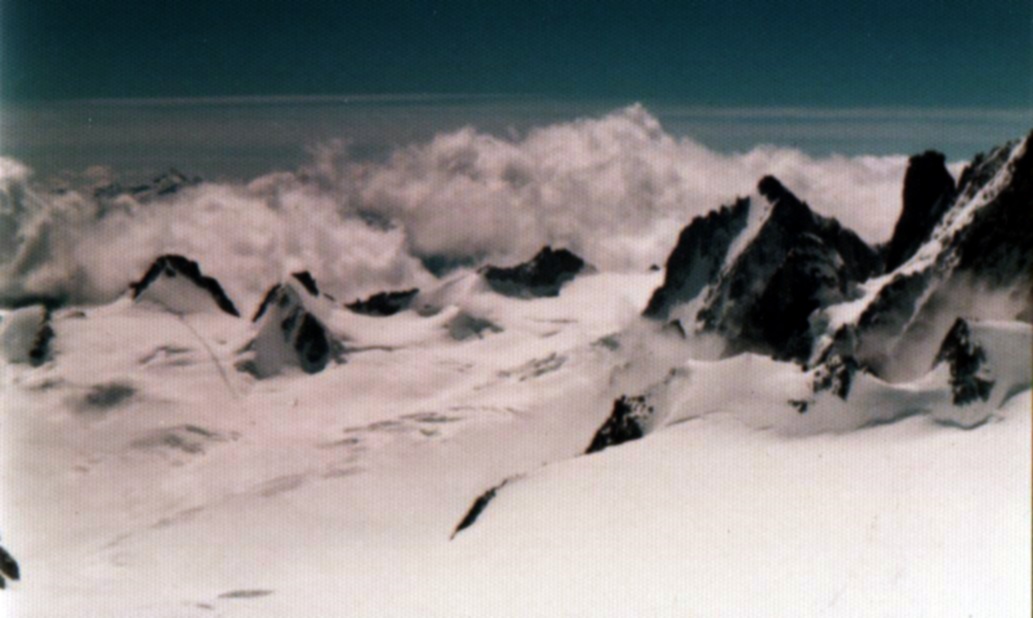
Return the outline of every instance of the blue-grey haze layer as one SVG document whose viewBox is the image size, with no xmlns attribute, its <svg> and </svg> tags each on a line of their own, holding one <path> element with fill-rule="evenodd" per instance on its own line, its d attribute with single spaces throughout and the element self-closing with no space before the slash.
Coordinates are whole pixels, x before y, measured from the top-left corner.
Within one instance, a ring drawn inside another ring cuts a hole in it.
<svg viewBox="0 0 1033 618">
<path fill-rule="evenodd" d="M 310 148 L 339 139 L 349 143 L 349 156 L 361 159 L 381 159 L 397 148 L 431 139 L 436 134 L 469 126 L 494 135 L 517 138 L 536 127 L 605 114 L 633 101 L 553 99 L 491 96 L 403 96 L 395 97 L 270 97 L 78 101 L 5 105 L 0 108 L 0 153 L 28 164 L 41 177 L 81 171 L 93 165 L 108 166 L 125 178 L 144 177 L 172 167 L 208 178 L 248 178 L 274 170 L 292 170 L 311 160 Z M 658 118 L 667 134 L 693 139 L 721 153 L 742 152 L 761 144 L 798 149 L 811 155 L 910 154 L 932 148 L 945 152 L 951 160 L 966 160 L 978 152 L 1027 133 L 1033 125 L 1031 110 L 885 108 L 851 109 L 760 108 L 697 106 L 645 101 L 646 109 Z"/>
</svg>

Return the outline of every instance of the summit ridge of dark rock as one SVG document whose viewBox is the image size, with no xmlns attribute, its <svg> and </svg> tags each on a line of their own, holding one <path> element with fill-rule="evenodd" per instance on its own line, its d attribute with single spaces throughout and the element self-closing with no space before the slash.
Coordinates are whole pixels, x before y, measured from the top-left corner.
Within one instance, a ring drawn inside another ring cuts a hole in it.
<svg viewBox="0 0 1033 618">
<path fill-rule="evenodd" d="M 835 219 L 816 214 L 773 176 L 765 176 L 758 184 L 758 190 L 771 203 L 770 211 L 756 234 L 719 276 L 712 286 L 697 317 L 702 322 L 704 329 L 722 334 L 729 342 L 729 352 L 752 351 L 770 354 L 776 358 L 804 362 L 809 357 L 813 344 L 809 318 L 816 309 L 853 297 L 857 285 L 881 270 L 881 260 L 877 252 L 851 230 L 843 226 Z"/>
<path fill-rule="evenodd" d="M 212 299 L 221 310 L 236 317 L 241 317 L 237 309 L 217 280 L 203 274 L 198 263 L 179 254 L 165 254 L 157 258 L 139 281 L 130 284 L 133 299 L 136 299 L 163 276 L 169 278 L 180 276 L 190 281 L 210 295 Z"/>
<path fill-rule="evenodd" d="M 584 260 L 565 248 L 554 249 L 550 246 L 545 246 L 530 260 L 512 267 L 485 266 L 480 271 L 484 279 L 494 291 L 504 295 L 519 298 L 550 297 L 558 296 L 560 289 L 581 272 L 586 266 Z"/>
<path fill-rule="evenodd" d="M 279 283 L 271 286 L 251 321 L 259 324 L 259 331 L 243 350 L 248 356 L 238 364 L 238 368 L 261 378 L 276 374 L 286 365 L 296 365 L 309 374 L 321 372 L 332 361 L 343 362 L 343 346 L 307 304 L 318 300 L 299 280 L 297 283 Z"/>
<path fill-rule="evenodd" d="M 592 454 L 603 450 L 609 447 L 618 445 L 644 437 L 648 431 L 654 419 L 655 409 L 646 396 L 629 396 L 623 395 L 614 401 L 613 407 L 610 415 L 594 435 L 592 440 L 586 449 L 584 454 Z"/>
<path fill-rule="evenodd" d="M 961 175 L 948 209 L 940 215 L 931 232 L 911 259 L 886 274 L 852 321 L 842 327 L 851 330 L 852 353 L 876 375 L 885 376 L 902 367 L 913 373 L 924 368 L 919 364 L 909 368 L 901 364 L 896 349 L 907 349 L 915 343 L 941 341 L 958 315 L 950 313 L 957 304 L 957 295 L 992 294 L 996 300 L 984 310 L 977 304 L 965 307 L 966 317 L 1033 321 L 1033 187 L 1033 148 L 1029 148 L 1033 133 L 1022 142 L 1009 144 L 976 156 Z M 935 191 L 914 189 L 928 202 L 939 192 L 935 207 L 948 195 L 946 179 L 939 172 L 920 175 L 934 180 Z M 1001 316 L 1001 308 L 1013 307 L 1014 315 Z M 902 227 L 907 213 L 902 213 L 898 228 Z M 938 157 L 925 154 L 926 159 L 933 159 L 938 166 Z"/>
<path fill-rule="evenodd" d="M 746 226 L 750 205 L 749 198 L 739 198 L 734 204 L 695 218 L 681 231 L 676 245 L 665 264 L 665 277 L 662 286 L 655 290 L 643 314 L 647 317 L 663 320 L 669 318 L 672 308 L 695 299 L 705 287 L 713 282 L 719 273 L 731 244 Z"/>
<path fill-rule="evenodd" d="M 886 270 L 893 270 L 913 255 L 924 242 L 928 240 L 934 228 L 940 221 L 947 210 L 953 205 L 957 192 L 953 178 L 947 169 L 944 155 L 934 150 L 910 157 L 904 180 L 902 195 L 902 209 L 891 238 L 885 250 Z"/>
<path fill-rule="evenodd" d="M 381 317 L 394 315 L 409 308 L 419 292 L 418 287 L 406 290 L 376 293 L 365 299 L 359 299 L 345 306 L 351 311 L 358 314 Z"/>
</svg>

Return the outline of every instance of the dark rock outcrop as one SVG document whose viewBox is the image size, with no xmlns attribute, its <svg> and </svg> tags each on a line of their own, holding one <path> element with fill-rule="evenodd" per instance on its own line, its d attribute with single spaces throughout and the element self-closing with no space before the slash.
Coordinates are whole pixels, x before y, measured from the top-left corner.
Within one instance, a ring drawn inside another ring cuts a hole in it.
<svg viewBox="0 0 1033 618">
<path fill-rule="evenodd" d="M 4 547 L 0 546 L 0 589 L 6 588 L 6 578 L 15 581 L 20 580 L 21 575 L 19 565 L 11 555 Z"/>
<path fill-rule="evenodd" d="M 498 491 L 512 479 L 505 479 L 499 484 L 487 490 L 477 498 L 475 500 L 453 532 L 450 538 L 454 539 L 457 534 L 463 530 L 472 526 L 487 507 L 490 502 L 496 497 Z"/>
<path fill-rule="evenodd" d="M 329 335 L 322 323 L 309 313 L 306 312 L 300 316 L 300 323 L 297 327 L 293 339 L 293 346 L 297 353 L 302 369 L 308 373 L 315 373 L 321 371 L 330 360 L 332 348 Z M 283 323 L 282 328 L 285 334 L 285 339 L 290 339 L 289 333 L 292 327 L 289 320 Z"/>
<path fill-rule="evenodd" d="M 921 307 L 923 299 L 927 297 L 929 288 L 938 284 L 932 268 L 912 272 L 895 274 L 882 288 L 861 314 L 852 331 L 853 346 L 848 353 L 860 356 L 875 374 L 881 374 L 892 361 L 888 354 L 892 349 L 892 342 L 906 330 Z"/>
<path fill-rule="evenodd" d="M 11 363 L 26 363 L 34 367 L 39 367 L 51 358 L 51 343 L 56 334 L 51 325 L 51 313 L 45 306 L 35 305 L 18 309 L 8 315 L 0 324 L 0 351 Z"/>
<path fill-rule="evenodd" d="M 662 320 L 667 320 L 673 307 L 692 301 L 708 284 L 713 283 L 720 271 L 732 242 L 745 228 L 750 206 L 749 198 L 739 198 L 734 204 L 695 218 L 681 231 L 677 244 L 666 262 L 664 283 L 656 289 L 643 313 L 647 317 Z"/>
<path fill-rule="evenodd" d="M 812 391 L 816 394 L 825 391 L 830 391 L 844 401 L 848 399 L 855 375 L 862 367 L 853 356 L 844 356 L 833 354 L 826 358 L 818 367 L 815 373 Z"/>
<path fill-rule="evenodd" d="M 853 350 L 847 352 L 877 375 L 892 375 L 897 367 L 909 370 L 892 352 L 898 346 L 908 347 L 914 341 L 942 341 L 948 326 L 958 317 L 958 313 L 943 315 L 958 305 L 957 295 L 999 293 L 1010 298 L 1005 305 L 1016 307 L 1013 319 L 1028 320 L 1033 316 L 1033 233 L 1033 151 L 1029 146 L 1032 134 L 1024 142 L 1000 147 L 987 154 L 977 156 L 961 175 L 954 200 L 931 233 L 929 249 L 936 249 L 920 261 L 912 261 L 891 274 L 858 314 L 857 320 L 849 325 L 853 332 Z M 999 302 L 983 316 L 979 303 L 965 303 L 964 315 L 1001 319 L 1000 310 L 1003 305 Z M 941 179 L 938 185 L 943 189 L 947 184 Z"/>
<path fill-rule="evenodd" d="M 1033 275 L 1033 172 L 1033 132 L 1027 139 L 1024 152 L 1012 162 L 1010 181 L 995 194 L 988 204 L 976 212 L 971 222 L 952 240 L 951 248 L 957 255 L 957 272 L 969 274 L 995 288 L 1009 287 L 1019 283 L 1028 288 Z M 961 188 L 966 193 L 973 193 L 976 188 L 968 185 L 986 177 L 991 169 L 998 168 L 1001 154 L 994 153 L 985 161 L 977 158 L 962 175 Z"/>
<path fill-rule="evenodd" d="M 835 253 L 830 251 L 821 239 L 811 234 L 803 234 L 789 251 L 784 261 L 771 278 L 758 300 L 747 313 L 743 331 L 749 340 L 769 346 L 776 358 L 803 361 L 808 359 L 812 346 L 809 317 L 815 310 L 846 298 L 850 284 L 857 283 L 843 277 L 837 263 Z"/>
<path fill-rule="evenodd" d="M 698 315 L 706 330 L 718 332 L 729 340 L 729 352 L 754 351 L 770 354 L 777 358 L 806 362 L 813 345 L 813 335 L 809 331 L 809 317 L 816 309 L 851 298 L 857 285 L 881 270 L 881 260 L 878 254 L 852 231 L 842 226 L 836 220 L 817 215 L 773 177 L 767 176 L 760 181 L 758 189 L 772 204 L 771 211 L 753 239 L 719 277 L 707 297 L 703 308 Z"/>
<path fill-rule="evenodd" d="M 909 273 L 901 273 L 893 276 L 888 283 L 881 288 L 879 293 L 861 314 L 858 325 L 863 332 L 879 329 L 896 332 L 911 318 L 923 294 L 932 281 L 932 273 L 928 270 L 920 270 Z"/>
<path fill-rule="evenodd" d="M 642 438 L 647 432 L 655 411 L 644 396 L 622 396 L 614 401 L 611 414 L 595 434 L 584 454 L 589 454 L 604 450 L 606 448 Z"/>
<path fill-rule="evenodd" d="M 415 288 L 410 290 L 377 293 L 364 300 L 357 300 L 347 305 L 347 308 L 355 313 L 372 316 L 384 317 L 396 314 L 409 308 L 420 290 Z"/>
<path fill-rule="evenodd" d="M 869 366 L 858 361 L 855 355 L 857 348 L 857 330 L 851 325 L 844 325 L 838 329 L 832 338 L 831 344 L 825 347 L 820 356 L 814 364 L 812 390 L 815 394 L 830 392 L 844 401 L 848 400 L 857 372 L 872 373 Z M 806 411 L 805 405 L 802 411 Z"/>
<path fill-rule="evenodd" d="M 893 270 L 913 255 L 924 242 L 928 240 L 933 230 L 953 203 L 956 193 L 954 181 L 946 167 L 944 155 L 932 150 L 910 158 L 904 181 L 901 213 L 885 251 L 887 270 Z"/>
<path fill-rule="evenodd" d="M 950 369 L 950 382 L 954 405 L 964 405 L 978 401 L 988 401 L 995 382 L 990 377 L 986 363 L 986 355 L 983 349 L 973 340 L 969 323 L 960 317 L 954 324 L 944 340 L 937 355 L 935 363 L 947 362 Z"/>
<path fill-rule="evenodd" d="M 41 365 L 50 358 L 50 344 L 56 334 L 50 324 L 50 316 L 49 311 L 45 320 L 37 332 L 37 334 L 32 346 L 28 351 L 30 365 L 37 367 Z"/>
<path fill-rule="evenodd" d="M 240 314 L 219 283 L 214 278 L 203 275 L 197 262 L 188 259 L 180 255 L 172 254 L 165 254 L 155 260 L 140 281 L 131 284 L 132 298 L 137 299 L 163 277 L 168 278 L 183 277 L 207 293 L 221 310 L 236 317 L 240 317 Z"/>
<path fill-rule="evenodd" d="M 558 296 L 560 289 L 584 269 L 586 264 L 580 257 L 565 249 L 554 250 L 547 245 L 529 261 L 513 267 L 486 266 L 480 271 L 485 280 L 494 291 L 504 295 L 519 298 L 550 297 Z"/>
<path fill-rule="evenodd" d="M 291 276 L 303 286 L 307 292 L 313 296 L 320 296 L 320 291 L 316 281 L 309 271 L 306 270 L 293 273 Z"/>
<path fill-rule="evenodd" d="M 238 368 L 261 378 L 276 374 L 286 365 L 295 365 L 310 374 L 322 371 L 331 361 L 343 362 L 343 346 L 306 305 L 305 295 L 315 298 L 306 285 L 300 292 L 292 283 L 274 285 L 267 293 L 251 321 L 261 323 L 258 334 L 244 349 L 251 356 L 238 364 Z"/>
</svg>

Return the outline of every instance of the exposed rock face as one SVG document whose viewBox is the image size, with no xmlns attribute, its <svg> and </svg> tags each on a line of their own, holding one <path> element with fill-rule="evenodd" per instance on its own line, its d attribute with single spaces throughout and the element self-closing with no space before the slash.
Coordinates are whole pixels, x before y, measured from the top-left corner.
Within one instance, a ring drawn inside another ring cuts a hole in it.
<svg viewBox="0 0 1033 618">
<path fill-rule="evenodd" d="M 463 518 L 459 523 L 451 535 L 451 539 L 454 539 L 457 534 L 463 530 L 473 525 L 489 504 L 496 496 L 498 491 L 512 479 L 505 479 L 499 484 L 487 490 L 477 498 L 475 500 Z"/>
<path fill-rule="evenodd" d="M 35 367 L 40 366 L 50 358 L 50 345 L 55 333 L 50 324 L 50 313 L 43 305 L 35 305 L 16 310 L 7 315 L 0 325 L 0 350 L 10 363 L 25 363 Z"/>
<path fill-rule="evenodd" d="M 957 253 L 957 272 L 968 273 L 996 288 L 1011 286 L 1017 282 L 1023 283 L 1029 292 L 1029 283 L 1033 275 L 1033 181 L 1033 149 L 1029 146 L 1032 135 L 1026 140 L 1024 153 L 1013 162 L 1010 180 L 988 204 L 976 212 L 971 222 L 953 240 L 951 248 Z M 968 185 L 989 172 L 981 167 L 993 167 L 1000 157 L 999 153 L 984 164 L 973 163 L 962 175 L 962 188 L 965 193 L 971 193 L 975 187 Z"/>
<path fill-rule="evenodd" d="M 965 405 L 979 400 L 987 402 L 995 382 L 991 378 L 986 362 L 986 352 L 973 340 L 969 323 L 960 317 L 948 333 L 937 355 L 936 363 L 945 362 L 949 365 L 951 377 L 950 381 L 954 405 Z"/>
<path fill-rule="evenodd" d="M 6 588 L 6 578 L 17 582 L 20 578 L 20 572 L 19 565 L 7 550 L 0 546 L 0 589 Z"/>
<path fill-rule="evenodd" d="M 928 240 L 933 230 L 953 203 L 956 193 L 954 181 L 946 167 L 944 154 L 929 151 L 911 158 L 905 175 L 902 199 L 903 207 L 892 236 L 886 248 L 886 270 L 893 270 L 913 255 L 922 244 Z"/>
<path fill-rule="evenodd" d="M 228 297 L 219 283 L 214 278 L 203 275 L 198 263 L 179 255 L 167 254 L 156 259 L 141 280 L 130 285 L 133 299 L 149 298 L 177 313 L 187 313 L 199 310 L 197 299 L 199 291 L 223 311 L 236 317 L 240 315 L 234 304 Z M 185 281 L 190 285 L 184 287 L 180 283 Z"/>
<path fill-rule="evenodd" d="M 28 351 L 29 361 L 32 366 L 40 366 L 50 358 L 50 345 L 55 335 L 54 331 L 50 325 L 49 313 L 43 324 L 38 331 L 32 346 Z"/>
<path fill-rule="evenodd" d="M 554 250 L 547 245 L 529 261 L 513 267 L 498 267 L 489 265 L 481 270 L 481 274 L 493 290 L 504 295 L 519 298 L 527 298 L 557 296 L 562 286 L 571 280 L 585 268 L 585 263 L 580 257 L 565 249 Z"/>
<path fill-rule="evenodd" d="M 836 259 L 836 254 L 828 249 L 821 239 L 812 234 L 803 234 L 786 256 L 785 260 L 771 278 L 758 300 L 747 313 L 744 331 L 750 340 L 770 346 L 776 358 L 804 361 L 809 357 L 812 345 L 809 318 L 813 311 L 846 298 L 850 286 L 858 282 L 844 278 Z"/>
<path fill-rule="evenodd" d="M 844 326 L 837 331 L 832 339 L 832 343 L 825 348 L 814 366 L 812 389 L 814 394 L 830 392 L 844 401 L 848 400 L 856 375 L 860 372 L 870 373 L 870 369 L 858 361 L 854 354 L 857 347 L 856 331 L 853 327 Z M 802 413 L 806 413 L 810 401 L 789 401 Z"/>
<path fill-rule="evenodd" d="M 898 273 L 892 276 L 862 313 L 856 324 L 846 327 L 851 329 L 853 346 L 848 353 L 858 355 L 878 373 L 889 362 L 888 355 L 892 352 L 894 340 L 904 332 L 920 307 L 935 276 L 931 268 L 907 273 Z"/>
<path fill-rule="evenodd" d="M 652 421 L 655 411 L 644 396 L 622 396 L 615 401 L 611 414 L 597 432 L 586 450 L 585 454 L 595 453 L 606 448 L 642 438 L 647 432 Z"/>
<path fill-rule="evenodd" d="M 734 204 L 693 219 L 680 233 L 677 244 L 667 260 L 663 285 L 655 291 L 643 313 L 647 317 L 662 320 L 668 319 L 672 308 L 693 300 L 704 288 L 715 280 L 720 271 L 732 242 L 745 228 L 750 206 L 749 198 L 740 198 Z"/>
<path fill-rule="evenodd" d="M 853 330 L 854 349 L 849 353 L 878 375 L 892 375 L 899 361 L 894 350 L 910 348 L 915 341 L 940 342 L 958 315 L 953 308 L 958 304 L 958 296 L 993 293 L 1009 301 L 971 304 L 962 310 L 975 318 L 1030 320 L 1033 316 L 1033 225 L 1033 153 L 1028 139 L 1018 144 L 1011 144 L 975 158 L 962 175 L 953 201 L 923 245 L 912 258 L 882 279 L 872 283 L 873 288 L 855 320 L 843 326 Z M 937 187 L 945 191 L 946 183 L 938 174 L 931 174 Z M 1014 314 L 999 315 L 1013 305 Z M 936 190 L 925 192 L 926 200 Z"/>
<path fill-rule="evenodd" d="M 408 309 L 420 290 L 415 288 L 410 290 L 377 293 L 364 300 L 358 300 L 345 306 L 350 310 L 359 314 L 383 317 L 390 316 Z"/>
<path fill-rule="evenodd" d="M 303 286 L 310 295 L 319 297 L 320 293 L 319 287 L 309 271 L 306 270 L 293 273 L 291 276 Z"/>
<path fill-rule="evenodd" d="M 813 342 L 808 319 L 816 309 L 850 298 L 856 285 L 879 271 L 882 265 L 878 254 L 853 232 L 840 225 L 838 221 L 817 215 L 773 177 L 767 176 L 760 181 L 758 189 L 772 204 L 771 211 L 753 239 L 721 274 L 707 295 L 704 307 L 698 315 L 705 329 L 721 333 L 730 341 L 730 352 L 750 350 L 770 354 L 777 358 L 804 361 L 809 357 Z"/>
<path fill-rule="evenodd" d="M 834 353 L 822 362 L 815 373 L 813 385 L 813 392 L 818 393 L 825 391 L 830 391 L 844 401 L 848 399 L 855 375 L 861 368 L 860 364 L 851 356 L 843 356 Z"/>
<path fill-rule="evenodd" d="M 307 373 L 316 373 L 323 370 L 331 361 L 343 362 L 343 347 L 307 306 L 306 296 L 312 299 L 317 298 L 306 289 L 298 289 L 291 283 L 274 285 L 267 293 L 251 321 L 260 322 L 259 332 L 244 350 L 248 357 L 238 363 L 238 368 L 261 378 L 279 373 L 285 366 L 297 366 Z"/>
</svg>

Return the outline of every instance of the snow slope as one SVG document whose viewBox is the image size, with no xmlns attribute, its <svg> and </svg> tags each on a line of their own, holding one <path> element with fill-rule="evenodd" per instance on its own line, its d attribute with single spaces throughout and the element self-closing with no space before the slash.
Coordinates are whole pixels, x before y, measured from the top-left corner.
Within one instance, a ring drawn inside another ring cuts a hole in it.
<svg viewBox="0 0 1033 618">
<path fill-rule="evenodd" d="M 810 395 L 810 373 L 754 354 L 706 362 L 706 341 L 683 342 L 638 317 L 661 275 L 600 273 L 578 277 L 556 298 L 512 300 L 465 281 L 449 282 L 448 302 L 433 316 L 407 311 L 382 319 L 334 309 L 324 322 L 345 344 L 348 361 L 311 376 L 292 366 L 261 381 L 232 367 L 260 326 L 218 311 L 178 314 L 127 297 L 105 307 L 54 311 L 53 361 L 40 366 L 5 363 L 0 516 L 6 544 L 22 564 L 23 580 L 0 596 L 4 616 L 521 615 L 701 615 L 788 614 L 1025 615 L 1029 610 L 1030 398 L 1028 389 L 994 409 L 990 421 L 968 432 L 921 415 L 885 425 L 911 408 L 901 391 L 919 391 L 927 413 L 949 409 L 949 388 L 941 366 L 923 386 L 858 385 L 857 395 L 898 402 L 884 419 L 829 394 L 802 415 L 787 402 Z M 645 440 L 580 457 L 618 395 L 651 388 L 664 419 Z M 457 342 L 446 325 L 460 311 L 492 320 L 502 330 Z M 476 495 L 512 477 L 471 528 L 448 540 Z"/>
<path fill-rule="evenodd" d="M 113 616 L 1029 616 L 1030 610 L 1033 332 L 1028 305 L 1027 247 L 1030 140 L 975 158 L 940 223 L 904 239 L 919 249 L 891 273 L 862 280 L 882 266 L 826 281 L 853 254 L 883 255 L 838 224 L 801 203 L 785 226 L 752 194 L 750 212 L 719 225 L 701 216 L 668 261 L 670 289 L 654 320 L 641 315 L 666 274 L 649 270 L 682 222 L 735 195 L 745 178 L 776 173 L 815 204 L 845 216 L 871 206 L 893 221 L 882 200 L 905 161 L 835 158 L 820 161 L 776 150 L 723 158 L 668 135 L 639 105 L 605 118 L 562 124 L 506 141 L 467 129 L 400 150 L 381 165 L 316 160 L 310 169 L 270 174 L 244 186 L 169 176 L 137 191 L 46 193 L 18 163 L 0 158 L 0 257 L 0 531 L 23 576 L 0 593 L 0 616 Z M 715 295 L 724 316 L 746 309 L 766 327 L 789 315 L 819 337 L 813 358 L 778 348 L 779 338 L 745 346 L 738 328 L 698 329 L 695 319 Z M 569 246 L 593 267 L 503 269 L 535 294 L 492 287 L 486 263 L 512 264 L 545 245 Z M 379 312 L 347 301 L 405 289 L 403 302 Z M 856 345 L 868 322 L 901 329 Z M 793 205 L 772 176 L 757 188 Z M 821 301 L 786 308 L 796 293 Z M 810 233 L 810 253 L 793 236 Z"/>
</svg>

